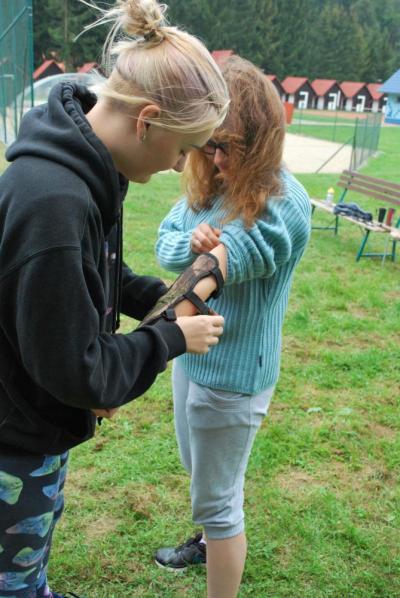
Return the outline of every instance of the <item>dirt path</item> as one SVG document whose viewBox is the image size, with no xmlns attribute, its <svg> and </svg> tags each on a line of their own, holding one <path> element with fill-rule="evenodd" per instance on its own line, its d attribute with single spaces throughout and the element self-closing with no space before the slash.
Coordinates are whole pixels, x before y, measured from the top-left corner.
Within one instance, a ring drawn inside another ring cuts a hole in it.
<svg viewBox="0 0 400 598">
<path fill-rule="evenodd" d="M 284 161 L 290 170 L 294 173 L 312 173 L 317 171 L 341 146 L 341 144 L 309 137 L 287 133 L 284 151 Z M 351 150 L 351 146 L 345 146 L 319 171 L 323 173 L 339 173 L 350 166 Z"/>
</svg>

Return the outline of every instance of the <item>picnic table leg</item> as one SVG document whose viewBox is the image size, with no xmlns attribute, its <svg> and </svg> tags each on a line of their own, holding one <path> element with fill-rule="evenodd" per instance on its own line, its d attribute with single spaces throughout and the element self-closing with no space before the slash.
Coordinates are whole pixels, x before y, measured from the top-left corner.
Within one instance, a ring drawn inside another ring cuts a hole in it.
<svg viewBox="0 0 400 598">
<path fill-rule="evenodd" d="M 356 257 L 356 262 L 358 262 L 362 256 L 363 252 L 369 236 L 370 231 L 368 230 L 366 230 L 365 234 L 364 239 L 363 239 Z"/>
<path fill-rule="evenodd" d="M 338 233 L 339 220 L 339 216 L 336 216 L 335 221 L 335 230 L 334 234 L 337 235 Z"/>
<path fill-rule="evenodd" d="M 393 240 L 392 244 L 391 261 L 394 262 L 395 262 L 396 252 L 396 247 L 397 241 L 395 240 Z"/>
</svg>

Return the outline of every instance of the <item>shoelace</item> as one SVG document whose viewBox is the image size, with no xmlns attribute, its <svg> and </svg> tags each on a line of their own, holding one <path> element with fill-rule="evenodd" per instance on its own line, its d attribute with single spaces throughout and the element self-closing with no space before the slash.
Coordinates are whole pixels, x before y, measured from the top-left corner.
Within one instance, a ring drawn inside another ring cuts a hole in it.
<svg viewBox="0 0 400 598">
<path fill-rule="evenodd" d="M 183 548 L 188 547 L 194 544 L 198 544 L 200 541 L 202 537 L 202 532 L 199 532 L 194 538 L 190 538 L 187 540 L 181 545 L 176 548 L 176 551 L 182 550 Z"/>
</svg>

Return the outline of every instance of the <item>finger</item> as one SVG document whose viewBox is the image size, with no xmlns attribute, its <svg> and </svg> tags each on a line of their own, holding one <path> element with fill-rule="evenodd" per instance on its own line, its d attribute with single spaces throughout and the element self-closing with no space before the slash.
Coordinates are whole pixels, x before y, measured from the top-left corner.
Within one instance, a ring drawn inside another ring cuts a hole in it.
<svg viewBox="0 0 400 598">
<path fill-rule="evenodd" d="M 201 248 L 201 240 L 200 242 L 197 238 L 193 238 L 192 241 L 192 245 L 196 248 Z"/>
<path fill-rule="evenodd" d="M 110 417 L 112 417 L 118 412 L 118 408 L 113 408 L 105 410 L 107 411 Z"/>
<path fill-rule="evenodd" d="M 107 413 L 101 411 L 99 412 L 93 412 L 96 417 L 101 418 L 106 418 L 107 420 L 108 416 Z"/>
<path fill-rule="evenodd" d="M 217 327 L 225 325 L 224 324 L 224 317 L 220 315 L 214 315 L 212 316 L 208 316 L 210 319 L 210 321 L 213 326 L 217 326 Z"/>
<path fill-rule="evenodd" d="M 201 246 L 207 249 L 213 249 L 213 244 L 208 237 L 204 234 L 200 232 L 198 232 L 195 238 L 201 243 Z"/>
<path fill-rule="evenodd" d="M 205 239 L 207 243 L 212 244 L 212 248 L 213 248 L 220 243 L 218 236 L 214 234 L 213 230 L 210 227 L 206 230 L 200 231 L 195 235 L 199 238 L 204 242 L 203 239 Z"/>
<path fill-rule="evenodd" d="M 220 327 L 214 327 L 213 334 L 217 336 L 222 336 L 223 332 L 223 328 L 222 326 Z"/>
<path fill-rule="evenodd" d="M 212 243 L 208 237 L 203 237 L 205 238 L 201 240 L 201 246 L 203 251 L 211 251 L 211 249 L 214 249 L 214 243 Z"/>
<path fill-rule="evenodd" d="M 214 231 L 214 229 L 210 229 L 210 230 L 207 235 L 208 238 L 214 243 L 219 243 L 219 235 L 216 235 Z"/>
<path fill-rule="evenodd" d="M 214 236 L 211 240 L 211 238 L 209 238 L 209 243 L 213 244 L 212 245 L 210 248 L 210 249 L 214 249 L 216 247 L 220 244 L 219 238 Z"/>
</svg>

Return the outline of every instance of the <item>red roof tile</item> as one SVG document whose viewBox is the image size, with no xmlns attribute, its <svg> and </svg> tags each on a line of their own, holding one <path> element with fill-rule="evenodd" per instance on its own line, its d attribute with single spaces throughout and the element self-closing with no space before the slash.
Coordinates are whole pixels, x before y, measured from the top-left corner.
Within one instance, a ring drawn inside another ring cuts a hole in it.
<svg viewBox="0 0 400 598">
<path fill-rule="evenodd" d="M 50 59 L 45 61 L 44 60 L 43 64 L 38 67 L 33 73 L 33 79 L 36 80 L 53 64 L 54 64 L 59 67 L 59 68 L 61 72 L 65 72 L 65 67 L 63 63 L 57 63 L 54 59 Z"/>
<path fill-rule="evenodd" d="M 90 63 L 86 63 L 79 68 L 78 71 L 80 73 L 88 73 L 94 69 L 100 68 L 97 62 L 88 62 Z"/>
<path fill-rule="evenodd" d="M 374 101 L 375 100 L 379 100 L 383 97 L 384 93 L 377 90 L 383 85 L 380 83 L 371 83 L 367 85 L 367 87 Z"/>
<path fill-rule="evenodd" d="M 216 50 L 212 52 L 211 53 L 211 54 L 217 64 L 220 66 L 231 56 L 234 54 L 233 50 Z"/>
<path fill-rule="evenodd" d="M 317 96 L 324 96 L 337 82 L 336 80 L 326 79 L 315 79 L 311 84 L 311 85 Z"/>
<path fill-rule="evenodd" d="M 345 81 L 340 84 L 340 87 L 343 93 L 346 98 L 352 98 L 367 84 L 360 82 Z"/>
<path fill-rule="evenodd" d="M 305 77 L 286 77 L 281 83 L 283 88 L 286 93 L 291 94 L 295 93 L 309 80 Z"/>
</svg>

